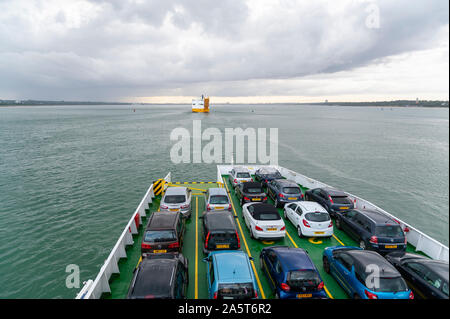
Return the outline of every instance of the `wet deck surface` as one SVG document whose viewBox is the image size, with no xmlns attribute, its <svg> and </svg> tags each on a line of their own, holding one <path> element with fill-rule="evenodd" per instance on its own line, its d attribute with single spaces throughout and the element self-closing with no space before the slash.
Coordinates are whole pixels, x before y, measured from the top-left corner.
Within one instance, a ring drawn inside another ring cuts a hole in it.
<svg viewBox="0 0 450 319">
<path fill-rule="evenodd" d="M 199 218 L 205 209 L 205 202 L 202 190 L 213 187 L 225 187 L 229 193 L 232 200 L 233 213 L 238 216 L 236 222 L 241 242 L 241 249 L 254 258 L 252 265 L 260 291 L 260 298 L 275 298 L 267 277 L 260 269 L 259 256 L 261 249 L 268 246 L 283 245 L 291 247 L 300 247 L 306 250 L 321 274 L 329 298 L 342 299 L 349 298 L 345 292 L 334 279 L 323 270 L 322 263 L 322 254 L 325 247 L 342 245 L 349 246 L 358 246 L 358 244 L 343 232 L 334 227 L 334 236 L 330 238 L 299 238 L 296 229 L 289 220 L 284 220 L 286 225 L 286 237 L 278 241 L 262 241 L 252 239 L 243 219 L 241 206 L 228 179 L 227 175 L 222 176 L 224 184 L 212 183 L 173 183 L 180 186 L 191 187 L 193 196 L 192 203 L 192 216 L 186 223 L 186 230 L 182 253 L 189 259 L 189 276 L 188 299 L 208 299 L 206 273 L 206 265 L 202 260 L 205 256 L 202 251 L 202 224 Z M 145 227 L 151 213 L 158 210 L 161 196 L 157 196 L 153 201 L 142 220 L 142 224 L 139 228 L 139 233 L 133 236 L 135 244 L 127 248 L 127 258 L 119 260 L 120 275 L 113 275 L 110 280 L 111 293 L 103 294 L 102 298 L 122 299 L 126 297 L 133 273 L 140 259 L 140 247 Z M 408 245 L 408 250 L 414 251 L 414 247 Z M 278 209 L 280 214 L 283 218 L 282 209 Z M 307 190 L 300 185 L 303 191 Z M 273 203 L 269 198 L 269 203 Z"/>
</svg>

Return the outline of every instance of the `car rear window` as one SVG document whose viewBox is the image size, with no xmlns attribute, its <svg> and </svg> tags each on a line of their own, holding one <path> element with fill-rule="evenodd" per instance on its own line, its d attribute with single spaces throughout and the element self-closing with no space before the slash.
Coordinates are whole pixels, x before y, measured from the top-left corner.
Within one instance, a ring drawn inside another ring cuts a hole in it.
<svg viewBox="0 0 450 319">
<path fill-rule="evenodd" d="M 261 188 L 259 187 L 253 187 L 251 188 L 247 188 L 246 191 L 248 193 L 259 194 L 263 192 Z"/>
<path fill-rule="evenodd" d="M 311 212 L 313 213 L 309 213 L 305 214 L 305 218 L 309 221 L 316 222 L 324 222 L 330 220 L 330 217 L 328 213 L 322 212 Z"/>
<path fill-rule="evenodd" d="M 218 297 L 226 299 L 227 298 L 253 298 L 255 295 L 253 285 L 252 283 L 231 283 L 227 284 L 219 284 L 218 289 Z"/>
<path fill-rule="evenodd" d="M 379 287 L 376 287 L 372 289 L 376 292 L 396 292 L 405 291 L 409 290 L 403 278 L 399 277 L 396 277 L 392 278 L 379 278 Z"/>
<path fill-rule="evenodd" d="M 332 196 L 332 199 L 334 203 L 339 204 L 352 204 L 352 202 L 347 196 L 343 197 L 345 196 Z"/>
<path fill-rule="evenodd" d="M 150 231 L 146 231 L 144 239 L 145 242 L 164 242 L 177 240 L 176 233 L 172 230 L 154 230 Z"/>
<path fill-rule="evenodd" d="M 241 172 L 243 173 L 237 173 L 236 176 L 238 178 L 250 178 L 250 174 L 245 172 Z"/>
<path fill-rule="evenodd" d="M 320 283 L 320 279 L 316 271 L 312 270 L 298 270 L 300 271 L 295 271 L 289 272 L 288 277 L 288 285 L 294 290 L 304 287 L 317 287 Z"/>
<path fill-rule="evenodd" d="M 229 232 L 222 231 L 220 232 L 211 232 L 210 235 L 210 241 L 226 241 L 235 240 L 236 238 L 236 232 L 228 231 Z"/>
<path fill-rule="evenodd" d="M 278 172 L 274 173 L 271 173 L 263 174 L 262 177 L 268 179 L 281 179 L 282 177 L 282 175 Z"/>
<path fill-rule="evenodd" d="M 258 220 L 279 220 L 282 218 L 278 215 L 280 214 L 272 213 L 260 213 L 259 216 Z"/>
<path fill-rule="evenodd" d="M 212 197 L 211 195 L 209 202 L 214 205 L 215 204 L 228 204 L 228 197 L 224 195 L 213 195 Z"/>
<path fill-rule="evenodd" d="M 164 198 L 164 202 L 170 204 L 176 204 L 185 202 L 186 198 L 185 195 L 168 195 Z"/>
<path fill-rule="evenodd" d="M 385 225 L 381 226 L 377 226 L 375 232 L 377 236 L 384 237 L 400 237 L 404 236 L 404 234 L 400 226 L 398 225 Z"/>
<path fill-rule="evenodd" d="M 300 188 L 296 187 L 284 187 L 283 189 L 283 193 L 290 194 L 300 194 L 301 192 Z"/>
</svg>

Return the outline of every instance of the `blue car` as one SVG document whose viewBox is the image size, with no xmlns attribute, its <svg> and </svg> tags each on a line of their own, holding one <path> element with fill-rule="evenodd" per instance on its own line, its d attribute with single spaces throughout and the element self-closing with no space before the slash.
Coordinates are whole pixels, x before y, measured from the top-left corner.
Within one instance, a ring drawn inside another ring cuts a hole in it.
<svg viewBox="0 0 450 319">
<path fill-rule="evenodd" d="M 227 251 L 214 251 L 209 253 L 208 257 L 203 259 L 207 264 L 207 276 L 209 299 L 258 299 L 258 291 L 254 273 L 252 269 L 249 256 L 245 252 L 237 250 L 229 250 Z"/>
<path fill-rule="evenodd" d="M 327 297 L 320 274 L 305 250 L 300 248 L 293 248 L 285 246 L 270 246 L 262 249 L 260 256 L 260 264 L 262 269 L 268 277 L 276 298 L 284 299 L 315 298 L 323 299 Z"/>
<path fill-rule="evenodd" d="M 414 295 L 397 269 L 378 253 L 374 251 L 364 250 L 358 247 L 337 246 L 325 248 L 323 255 L 323 267 L 326 272 L 331 274 L 351 298 L 358 299 L 413 299 Z"/>
</svg>

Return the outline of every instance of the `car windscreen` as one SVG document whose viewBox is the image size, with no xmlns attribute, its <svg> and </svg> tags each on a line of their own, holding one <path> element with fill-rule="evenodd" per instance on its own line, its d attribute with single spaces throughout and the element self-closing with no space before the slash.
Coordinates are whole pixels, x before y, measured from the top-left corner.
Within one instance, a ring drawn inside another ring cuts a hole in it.
<svg viewBox="0 0 450 319">
<path fill-rule="evenodd" d="M 346 196 L 332 196 L 333 203 L 338 204 L 352 204 L 352 201 Z"/>
<path fill-rule="evenodd" d="M 330 217 L 328 213 L 322 212 L 314 212 L 310 213 L 306 213 L 305 215 L 305 217 L 308 221 L 317 222 L 322 222 L 329 221 L 330 219 Z"/>
<path fill-rule="evenodd" d="M 228 204 L 228 197 L 224 195 L 212 195 L 214 196 L 210 196 L 209 203 L 214 205 L 217 204 Z"/>
<path fill-rule="evenodd" d="M 175 232 L 172 230 L 153 230 L 149 231 L 146 231 L 144 239 L 144 242 L 164 242 L 177 240 Z"/>
<path fill-rule="evenodd" d="M 296 187 L 284 187 L 283 189 L 283 193 L 290 194 L 300 194 L 301 192 L 300 188 Z"/>
<path fill-rule="evenodd" d="M 376 226 L 375 234 L 380 237 L 402 237 L 405 235 L 404 234 L 400 226 L 398 225 L 384 225 L 382 226 Z"/>
<path fill-rule="evenodd" d="M 237 173 L 236 176 L 238 178 L 250 178 L 250 174 L 246 172 L 240 172 L 242 173 Z"/>
<path fill-rule="evenodd" d="M 405 291 L 409 290 L 403 278 L 399 277 L 395 277 L 393 278 L 379 278 L 379 283 L 379 287 L 372 288 L 368 287 L 376 292 L 396 292 Z M 377 282 L 375 280 L 374 284 Z"/>
<path fill-rule="evenodd" d="M 177 204 L 185 202 L 186 198 L 185 195 L 168 195 L 164 197 L 164 202 L 168 204 Z"/>
<path fill-rule="evenodd" d="M 250 187 L 244 190 L 246 191 L 244 192 L 254 194 L 259 194 L 263 192 L 261 188 L 259 187 Z"/>
<path fill-rule="evenodd" d="M 218 289 L 218 297 L 221 298 L 253 298 L 255 295 L 253 285 L 252 283 L 228 283 L 226 284 L 219 284 Z"/>
<path fill-rule="evenodd" d="M 309 287 L 317 287 L 320 283 L 320 279 L 316 271 L 312 270 L 300 270 L 298 271 L 292 271 L 288 274 L 288 278 L 287 282 L 290 287 L 294 290 L 296 290 L 296 288 Z"/>
</svg>

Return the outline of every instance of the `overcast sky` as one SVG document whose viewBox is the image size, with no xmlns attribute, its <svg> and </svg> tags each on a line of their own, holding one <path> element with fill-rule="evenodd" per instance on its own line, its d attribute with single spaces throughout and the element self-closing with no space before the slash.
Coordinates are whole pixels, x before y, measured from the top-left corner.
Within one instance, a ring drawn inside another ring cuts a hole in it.
<svg viewBox="0 0 450 319">
<path fill-rule="evenodd" d="M 189 102 L 190 97 L 208 93 L 216 101 L 246 102 L 255 101 L 343 101 L 410 99 L 449 99 L 449 1 L 445 0 L 297 0 L 219 0 L 179 0 L 0 0 L 0 99 L 47 99 L 162 102 Z"/>
</svg>

